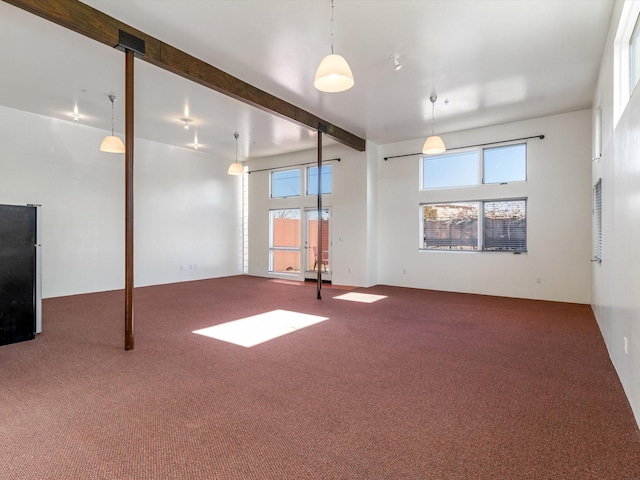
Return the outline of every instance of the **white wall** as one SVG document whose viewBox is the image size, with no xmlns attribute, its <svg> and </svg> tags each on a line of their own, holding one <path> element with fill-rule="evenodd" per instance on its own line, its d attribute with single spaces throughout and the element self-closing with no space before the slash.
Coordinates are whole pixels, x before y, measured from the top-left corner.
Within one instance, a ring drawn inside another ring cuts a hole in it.
<svg viewBox="0 0 640 480">
<path fill-rule="evenodd" d="M 42 204 L 43 297 L 51 297 L 124 288 L 124 156 L 100 152 L 98 147 L 106 132 L 71 122 L 62 121 L 0 106 L 0 142 L 3 152 L 0 162 L 0 204 Z M 207 155 L 136 138 L 135 192 L 135 285 L 140 286 L 238 274 L 242 272 L 241 253 L 240 179 L 226 175 L 226 163 Z"/>
<path fill-rule="evenodd" d="M 368 170 L 367 163 L 367 154 L 342 146 L 337 145 L 323 148 L 323 159 L 341 158 L 341 162 L 332 162 L 333 194 L 323 196 L 323 206 L 331 208 L 331 217 L 330 232 L 332 244 L 331 249 L 331 257 L 332 283 L 342 285 L 368 286 L 372 278 L 369 273 L 370 267 L 367 259 L 371 251 L 368 241 L 368 231 L 369 225 L 367 199 Z M 286 277 L 269 274 L 269 210 L 285 208 L 316 208 L 317 198 L 313 196 L 292 197 L 283 199 L 269 199 L 270 171 L 253 172 L 249 176 L 249 275 Z M 311 150 L 265 159 L 257 160 L 249 163 L 249 170 L 255 169 L 276 168 L 284 166 L 317 161 L 317 151 Z M 300 275 L 288 277 L 297 280 L 302 279 Z"/>
<path fill-rule="evenodd" d="M 454 147 L 545 134 L 544 140 L 529 140 L 527 150 L 528 181 L 502 185 L 484 185 L 472 187 L 419 191 L 419 155 L 384 161 L 382 157 L 421 151 L 423 139 L 380 146 L 378 199 L 379 253 L 379 283 L 395 285 L 449 291 L 582 303 L 590 303 L 591 274 L 591 197 L 590 180 L 591 158 L 591 110 L 577 112 L 456 133 L 442 136 L 447 146 Z M 420 231 L 419 204 L 433 202 L 484 200 L 527 197 L 527 235 L 528 253 L 520 255 L 496 252 L 465 252 L 419 251 Z"/>
<path fill-rule="evenodd" d="M 602 235 L 603 259 L 601 264 L 593 263 L 593 308 L 610 355 L 634 412 L 636 419 L 640 424 L 640 260 L 637 252 L 640 239 L 640 89 L 636 88 L 615 129 L 613 124 L 614 54 L 614 40 L 623 2 L 617 1 L 614 7 L 609 34 L 601 65 L 598 87 L 594 96 L 594 107 L 602 110 L 602 158 L 593 163 L 592 185 L 602 178 Z M 628 354 L 624 349 L 625 336 L 628 343 Z"/>
</svg>

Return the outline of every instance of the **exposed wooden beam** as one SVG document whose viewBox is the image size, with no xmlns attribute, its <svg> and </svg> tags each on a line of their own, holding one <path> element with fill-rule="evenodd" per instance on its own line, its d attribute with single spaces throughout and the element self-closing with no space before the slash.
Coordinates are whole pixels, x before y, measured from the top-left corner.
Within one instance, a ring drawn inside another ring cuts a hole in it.
<svg viewBox="0 0 640 480">
<path fill-rule="evenodd" d="M 339 142 L 359 151 L 365 151 L 365 140 L 279 98 L 255 87 L 213 66 L 109 16 L 77 0 L 2 0 L 8 3 L 83 35 L 112 47 L 118 45 L 120 30 L 144 40 L 146 47 L 145 55 L 140 58 L 152 64 L 255 107 L 293 121 L 315 131 L 320 123 L 326 126 L 326 133 Z"/>
</svg>

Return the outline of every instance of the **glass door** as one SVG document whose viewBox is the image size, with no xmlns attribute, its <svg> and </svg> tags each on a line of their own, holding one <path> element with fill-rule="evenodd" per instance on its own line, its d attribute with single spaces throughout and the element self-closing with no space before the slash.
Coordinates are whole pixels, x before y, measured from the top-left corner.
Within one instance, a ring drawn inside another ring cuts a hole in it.
<svg viewBox="0 0 640 480">
<path fill-rule="evenodd" d="M 330 248 L 331 244 L 330 227 L 330 209 L 325 207 L 322 211 L 322 251 L 320 252 L 318 248 L 318 228 L 319 226 L 317 209 L 309 209 L 305 210 L 305 240 L 304 245 L 305 267 L 305 278 L 310 279 L 317 279 L 317 272 L 320 267 L 323 280 L 331 280 L 331 273 Z"/>
<path fill-rule="evenodd" d="M 270 265 L 269 272 L 273 273 L 289 275 L 296 275 L 300 276 L 300 209 L 280 209 L 270 211 Z"/>
</svg>

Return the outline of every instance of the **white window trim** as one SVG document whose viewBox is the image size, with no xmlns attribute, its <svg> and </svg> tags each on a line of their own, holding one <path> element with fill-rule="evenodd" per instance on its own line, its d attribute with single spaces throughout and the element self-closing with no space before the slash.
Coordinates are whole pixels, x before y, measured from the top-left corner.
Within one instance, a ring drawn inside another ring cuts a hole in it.
<svg viewBox="0 0 640 480">
<path fill-rule="evenodd" d="M 623 7 L 614 43 L 614 102 L 613 106 L 614 128 L 616 127 L 629 101 L 631 94 L 629 63 L 630 63 L 629 52 L 629 42 L 640 13 L 640 0 L 626 0 Z"/>
<path fill-rule="evenodd" d="M 424 161 L 430 157 L 429 155 L 419 154 L 419 191 L 423 192 L 430 191 L 473 188 L 482 187 L 486 185 L 499 185 L 519 183 L 526 183 L 529 177 L 528 166 L 528 156 L 529 152 L 528 145 L 529 141 L 516 140 L 508 142 L 502 142 L 490 145 L 486 145 L 481 147 L 475 147 L 456 149 L 456 151 L 447 151 L 442 154 L 432 156 L 434 157 L 473 152 L 478 153 L 476 184 L 455 186 L 435 187 L 424 187 Z M 525 180 L 515 180 L 507 182 L 495 182 L 485 183 L 484 172 L 484 151 L 497 148 L 512 146 L 516 145 L 524 145 L 525 151 Z"/>
<path fill-rule="evenodd" d="M 524 255 L 528 254 L 529 248 L 528 222 L 529 216 L 528 201 L 528 197 L 515 197 L 511 198 L 503 198 L 476 200 L 466 200 L 427 202 L 419 203 L 419 252 L 467 253 L 505 254 Z M 478 203 L 478 240 L 477 249 L 473 250 L 467 249 L 446 249 L 424 248 L 424 219 L 423 208 L 428 205 L 449 204 L 460 203 Z M 493 202 L 511 202 L 524 201 L 525 203 L 527 225 L 526 242 L 526 248 L 524 251 L 507 250 L 491 250 L 485 249 L 484 228 L 484 220 L 485 204 Z"/>
<path fill-rule="evenodd" d="M 302 177 L 303 173 L 301 168 L 282 167 L 284 168 L 279 168 L 270 170 L 269 175 L 269 199 L 279 199 L 296 198 L 302 196 L 304 180 Z M 273 196 L 273 174 L 276 173 L 290 171 L 296 171 L 297 169 L 300 173 L 300 179 L 299 192 L 301 192 L 296 195 L 282 196 Z"/>
</svg>

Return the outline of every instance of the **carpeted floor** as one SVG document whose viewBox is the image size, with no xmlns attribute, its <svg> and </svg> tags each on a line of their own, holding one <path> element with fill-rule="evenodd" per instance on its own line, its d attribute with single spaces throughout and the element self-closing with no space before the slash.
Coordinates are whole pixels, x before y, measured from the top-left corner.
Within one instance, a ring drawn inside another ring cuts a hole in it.
<svg viewBox="0 0 640 480">
<path fill-rule="evenodd" d="M 0 479 L 606 479 L 640 479 L 640 434 L 605 348 L 589 306 L 448 293 L 382 286 L 353 291 L 388 296 L 372 304 L 333 299 L 346 290 L 325 287 L 322 302 L 315 299 L 315 286 L 294 285 L 244 276 L 136 289 L 135 350 L 124 352 L 123 291 L 49 299 L 44 302 L 43 333 L 32 341 L 0 347 Z M 194 334 L 194 330 L 279 309 L 321 316 L 327 320 L 249 348 Z"/>
</svg>

